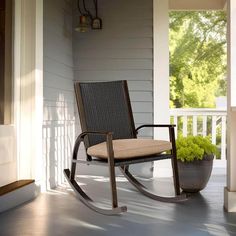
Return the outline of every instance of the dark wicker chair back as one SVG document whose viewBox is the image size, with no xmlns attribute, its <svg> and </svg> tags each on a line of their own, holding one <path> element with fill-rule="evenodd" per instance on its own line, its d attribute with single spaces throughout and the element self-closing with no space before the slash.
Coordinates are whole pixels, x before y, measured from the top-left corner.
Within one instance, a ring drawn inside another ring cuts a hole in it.
<svg viewBox="0 0 236 236">
<path fill-rule="evenodd" d="M 76 97 L 78 106 L 82 131 L 113 131 L 113 139 L 136 138 L 134 123 L 130 102 L 128 91 L 127 82 L 125 81 L 115 81 L 113 82 L 91 83 L 82 83 L 76 82 L 75 87 Z M 105 137 L 90 135 L 85 143 L 86 148 L 101 142 L 105 141 Z"/>
</svg>

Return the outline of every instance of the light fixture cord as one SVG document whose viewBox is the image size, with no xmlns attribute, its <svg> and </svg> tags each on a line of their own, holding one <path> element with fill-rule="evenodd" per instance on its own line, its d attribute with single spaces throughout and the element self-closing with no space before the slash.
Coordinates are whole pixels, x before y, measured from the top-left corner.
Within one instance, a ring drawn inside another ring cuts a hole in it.
<svg viewBox="0 0 236 236">
<path fill-rule="evenodd" d="M 80 15 L 84 15 L 83 14 L 80 7 L 80 0 L 77 0 L 77 7 L 80 14 Z"/>
<path fill-rule="evenodd" d="M 97 4 L 97 0 L 93 0 L 95 8 L 96 18 L 98 18 L 98 11 Z"/>
<path fill-rule="evenodd" d="M 85 0 L 83 0 L 83 5 L 84 9 L 89 17 L 92 19 L 93 18 L 89 10 L 88 11 L 85 5 Z"/>
</svg>

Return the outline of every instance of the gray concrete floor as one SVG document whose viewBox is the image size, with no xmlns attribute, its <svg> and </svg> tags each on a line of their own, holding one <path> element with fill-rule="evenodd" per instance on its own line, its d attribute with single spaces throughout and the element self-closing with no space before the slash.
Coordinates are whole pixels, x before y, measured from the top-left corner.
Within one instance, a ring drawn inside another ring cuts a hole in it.
<svg viewBox="0 0 236 236">
<path fill-rule="evenodd" d="M 195 195 L 186 202 L 174 204 L 158 202 L 150 199 L 140 194 L 122 177 L 118 177 L 118 198 L 121 205 L 128 205 L 128 212 L 118 216 L 104 216 L 94 212 L 86 207 L 74 197 L 72 191 L 66 186 L 56 190 L 47 192 L 42 194 L 33 201 L 6 212 L 0 214 L 0 236 L 42 235 L 44 236 L 65 235 L 94 236 L 104 235 L 115 236 L 121 235 L 150 236 L 189 235 L 193 236 L 198 235 L 236 235 L 236 213 L 226 213 L 223 209 L 223 188 L 225 185 L 225 175 L 213 175 L 206 189 Z M 84 185 L 86 191 L 91 192 L 93 196 L 97 196 L 101 204 L 107 206 L 109 205 L 109 184 L 107 178 L 94 176 L 90 177 L 86 176 L 81 176 L 79 182 Z M 152 188 L 166 194 L 172 194 L 173 190 L 169 187 L 170 179 L 162 179 L 160 180 L 149 180 L 143 181 Z"/>
</svg>

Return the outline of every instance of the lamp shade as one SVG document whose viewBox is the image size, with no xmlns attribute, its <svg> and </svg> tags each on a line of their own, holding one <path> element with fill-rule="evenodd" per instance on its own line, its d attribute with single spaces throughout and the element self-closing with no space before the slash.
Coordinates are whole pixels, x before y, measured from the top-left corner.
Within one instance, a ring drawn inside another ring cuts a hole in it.
<svg viewBox="0 0 236 236">
<path fill-rule="evenodd" d="M 89 30 L 89 26 L 87 17 L 85 15 L 81 15 L 79 19 L 80 19 L 79 22 L 78 26 L 75 28 L 75 31 L 82 32 L 87 32 Z"/>
</svg>

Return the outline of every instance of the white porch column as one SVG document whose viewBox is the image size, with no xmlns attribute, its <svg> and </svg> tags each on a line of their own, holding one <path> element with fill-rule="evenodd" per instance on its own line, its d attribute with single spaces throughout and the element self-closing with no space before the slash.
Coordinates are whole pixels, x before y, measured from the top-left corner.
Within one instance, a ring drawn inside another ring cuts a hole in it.
<svg viewBox="0 0 236 236">
<path fill-rule="evenodd" d="M 227 145 L 227 186 L 225 187 L 224 202 L 224 206 L 227 211 L 232 212 L 236 212 L 236 69 L 235 65 L 236 61 L 236 0 L 227 0 L 228 26 L 228 30 L 227 34 L 228 38 L 227 42 L 228 44 L 228 95 L 228 111 L 227 113 L 228 117 L 227 126 L 228 124 Z"/>
<path fill-rule="evenodd" d="M 169 33 L 169 5 L 168 1 L 164 0 L 153 0 L 153 29 L 154 67 L 154 75 L 153 73 L 154 81 L 154 124 L 169 124 L 170 120 L 169 109 Z M 154 176 L 172 176 L 171 165 L 169 160 L 155 162 L 154 171 Z M 154 138 L 168 140 L 169 138 L 168 129 L 161 129 L 159 128 L 154 130 Z"/>
<path fill-rule="evenodd" d="M 17 152 L 18 174 L 18 179 L 35 179 L 37 183 L 42 179 L 42 125 L 43 107 L 42 103 L 43 99 L 43 89 L 42 85 L 43 81 L 42 69 L 43 63 L 43 0 L 15 0 L 15 20 L 14 61 L 15 91 L 16 115 L 17 137 Z"/>
</svg>

